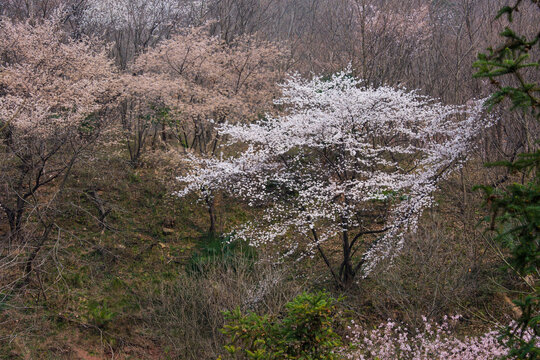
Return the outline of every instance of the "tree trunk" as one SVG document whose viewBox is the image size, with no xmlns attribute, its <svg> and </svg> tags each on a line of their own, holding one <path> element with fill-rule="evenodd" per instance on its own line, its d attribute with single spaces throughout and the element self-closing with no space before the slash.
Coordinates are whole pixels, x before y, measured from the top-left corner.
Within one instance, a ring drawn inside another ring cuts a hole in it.
<svg viewBox="0 0 540 360">
<path fill-rule="evenodd" d="M 206 201 L 208 211 L 210 220 L 209 234 L 215 234 L 216 232 L 216 222 L 215 205 L 215 201 L 213 197 L 206 197 L 205 201 Z"/>
<path fill-rule="evenodd" d="M 353 267 L 351 258 L 352 254 L 350 245 L 349 240 L 348 231 L 343 231 L 342 235 L 343 249 L 343 258 L 342 263 L 340 267 L 340 278 L 343 286 L 347 287 L 351 285 L 353 281 L 355 276 L 355 272 Z"/>
</svg>

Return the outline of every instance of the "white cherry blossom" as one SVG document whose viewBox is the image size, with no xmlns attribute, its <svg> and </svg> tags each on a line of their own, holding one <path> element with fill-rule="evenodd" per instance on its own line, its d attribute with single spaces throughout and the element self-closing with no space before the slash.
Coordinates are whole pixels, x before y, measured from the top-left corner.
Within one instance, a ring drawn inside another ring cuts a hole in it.
<svg viewBox="0 0 540 360">
<path fill-rule="evenodd" d="M 177 179 L 185 185 L 178 196 L 199 190 L 206 197 L 217 191 L 224 191 L 255 206 L 263 206 L 264 212 L 260 217 L 235 230 L 232 238 L 247 240 L 252 245 L 279 244 L 284 250 L 299 249 L 300 257 L 320 253 L 338 285 L 348 285 L 358 273 L 366 277 L 380 259 L 393 256 L 403 246 L 404 232 L 415 230 L 422 211 L 433 204 L 433 193 L 437 188 L 437 183 L 463 162 L 480 130 L 490 125 L 491 120 L 482 116 L 482 101 L 472 101 L 469 106 L 444 105 L 417 92 L 383 86 L 374 88 L 351 76 L 350 69 L 328 78 L 316 77 L 308 81 L 295 74 L 282 87 L 283 96 L 275 104 L 285 107 L 285 115 L 267 118 L 252 124 L 225 124 L 218 129 L 226 141 L 221 150 L 234 155 L 217 158 L 188 157 L 193 169 Z M 328 249 L 340 249 L 339 266 L 334 267 Z M 246 145 L 241 153 L 227 148 L 240 145 Z"/>
</svg>

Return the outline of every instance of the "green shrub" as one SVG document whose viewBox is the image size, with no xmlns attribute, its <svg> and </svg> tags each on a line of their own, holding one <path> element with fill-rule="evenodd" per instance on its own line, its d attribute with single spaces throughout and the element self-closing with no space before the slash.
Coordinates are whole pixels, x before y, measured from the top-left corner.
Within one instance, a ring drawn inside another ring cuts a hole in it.
<svg viewBox="0 0 540 360">
<path fill-rule="evenodd" d="M 235 262 L 234 259 L 241 257 L 250 261 L 256 259 L 256 254 L 253 248 L 237 241 L 233 242 L 230 242 L 228 237 L 224 238 L 210 234 L 201 239 L 201 240 L 198 250 L 193 253 L 186 266 L 186 271 L 190 274 L 197 274 L 202 272 L 210 266 L 234 266 Z"/>
<path fill-rule="evenodd" d="M 113 312 L 105 301 L 100 302 L 93 300 L 89 300 L 86 305 L 86 313 L 85 317 L 88 322 L 89 323 L 101 329 L 105 329 L 111 321 L 115 318 L 117 314 Z"/>
<path fill-rule="evenodd" d="M 254 313 L 243 315 L 239 309 L 229 312 L 224 312 L 227 322 L 222 331 L 229 339 L 225 348 L 232 359 L 258 359 L 262 360 L 279 359 L 301 359 L 305 360 L 326 359 L 337 359 L 338 355 L 334 353 L 342 343 L 339 335 L 333 330 L 338 322 L 336 307 L 337 300 L 331 297 L 326 292 L 319 292 L 314 294 L 303 293 L 287 304 L 285 313 L 282 318 L 271 317 L 267 315 L 261 316 Z"/>
</svg>

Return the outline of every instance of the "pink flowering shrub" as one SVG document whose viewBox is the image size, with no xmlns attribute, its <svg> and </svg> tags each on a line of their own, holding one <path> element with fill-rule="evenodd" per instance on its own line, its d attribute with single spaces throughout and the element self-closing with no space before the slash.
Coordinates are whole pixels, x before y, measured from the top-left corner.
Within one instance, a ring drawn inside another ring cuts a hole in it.
<svg viewBox="0 0 540 360">
<path fill-rule="evenodd" d="M 381 360 L 435 360 L 439 359 L 452 360 L 491 360 L 503 357 L 509 350 L 498 340 L 500 333 L 496 330 L 489 331 L 479 336 L 469 336 L 459 337 L 451 330 L 460 316 L 445 317 L 441 324 L 429 321 L 424 317 L 423 328 L 412 330 L 401 324 L 391 321 L 383 323 L 374 329 L 363 329 L 354 323 L 348 328 L 352 331 L 349 337 L 351 346 L 343 352 L 346 359 L 362 360 L 374 359 Z"/>
</svg>

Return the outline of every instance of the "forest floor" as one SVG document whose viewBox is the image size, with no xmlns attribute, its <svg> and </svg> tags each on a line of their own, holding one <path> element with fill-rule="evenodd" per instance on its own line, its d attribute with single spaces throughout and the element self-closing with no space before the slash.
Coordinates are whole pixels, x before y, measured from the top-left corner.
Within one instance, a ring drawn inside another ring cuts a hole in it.
<svg viewBox="0 0 540 360">
<path fill-rule="evenodd" d="M 156 320 L 150 320 L 156 302 L 168 292 L 164 289 L 175 286 L 198 255 L 220 250 L 215 238 L 208 236 L 208 215 L 204 206 L 191 197 L 180 199 L 172 194 L 176 185 L 163 180 L 164 176 L 152 168 L 133 169 L 120 159 L 114 157 L 98 168 L 77 169 L 71 177 L 65 203 L 54 234 L 41 252 L 43 267 L 32 277 L 27 291 L 0 304 L 0 359 L 79 359 L 83 360 L 114 359 L 179 359 L 175 345 L 179 339 L 168 339 L 179 329 L 156 333 Z M 230 199 L 221 199 L 218 208 L 218 231 L 229 229 L 251 217 L 248 209 Z M 102 226 L 98 220 L 99 212 L 88 190 L 94 191 L 104 206 L 111 209 Z M 492 313 L 505 304 L 490 293 L 486 295 Z M 367 310 L 357 314 L 367 321 L 378 321 Z M 373 306 L 369 298 L 360 293 L 353 295 L 363 299 L 363 306 Z M 471 303 L 471 299 L 464 299 L 464 303 Z M 321 271 L 312 271 L 317 277 Z"/>
</svg>

